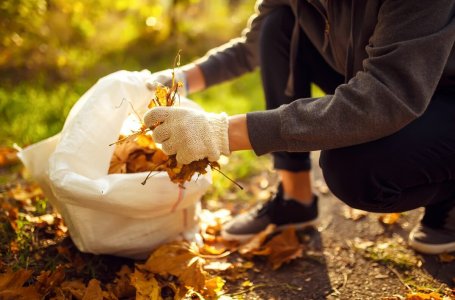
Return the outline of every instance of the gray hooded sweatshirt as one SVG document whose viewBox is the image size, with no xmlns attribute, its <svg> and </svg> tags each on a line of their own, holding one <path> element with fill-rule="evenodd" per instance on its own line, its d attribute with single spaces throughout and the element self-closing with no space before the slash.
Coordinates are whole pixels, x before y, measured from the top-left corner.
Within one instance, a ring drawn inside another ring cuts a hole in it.
<svg viewBox="0 0 455 300">
<path fill-rule="evenodd" d="M 455 31 L 455 0 L 326 0 L 323 6 L 319 0 L 263 0 L 257 2 L 256 10 L 242 36 L 210 51 L 196 63 L 200 66 L 208 86 L 237 77 L 258 67 L 258 40 L 262 21 L 267 14 L 277 7 L 289 6 L 297 19 L 291 41 L 291 72 L 286 93 L 292 95 L 292 70 L 301 67 L 293 63 L 300 29 L 302 29 L 330 66 L 345 77 L 345 83 L 339 86 L 333 94 L 318 98 L 304 98 L 272 110 L 247 113 L 247 123 L 250 141 L 257 155 L 275 151 L 305 151 L 330 149 L 363 143 L 393 134 L 423 114 L 437 89 L 453 88 L 455 96 L 455 55 L 454 51 Z"/>
</svg>

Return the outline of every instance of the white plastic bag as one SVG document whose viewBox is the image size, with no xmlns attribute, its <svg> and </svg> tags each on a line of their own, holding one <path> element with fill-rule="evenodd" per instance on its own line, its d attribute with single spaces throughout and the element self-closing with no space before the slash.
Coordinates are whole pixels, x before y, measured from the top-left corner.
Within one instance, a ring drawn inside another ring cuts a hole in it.
<svg viewBox="0 0 455 300">
<path fill-rule="evenodd" d="M 210 173 L 186 183 L 184 189 L 172 183 L 165 172 L 160 172 L 148 179 L 145 185 L 140 184 L 148 173 L 122 174 L 107 174 L 111 158 L 115 147 L 108 145 L 117 140 L 124 121 L 132 111 L 132 106 L 136 109 L 145 108 L 153 95 L 145 86 L 145 81 L 151 76 L 149 71 L 135 72 L 120 71 L 102 78 L 88 91 L 79 100 L 72 109 L 60 134 L 26 148 L 18 154 L 31 174 L 38 182 L 51 203 L 62 215 L 68 227 L 71 238 L 80 251 L 98 254 L 108 254 L 136 258 L 145 258 L 153 248 L 162 243 L 176 238 L 180 235 L 193 232 L 197 226 L 196 213 L 200 198 L 211 184 Z"/>
</svg>

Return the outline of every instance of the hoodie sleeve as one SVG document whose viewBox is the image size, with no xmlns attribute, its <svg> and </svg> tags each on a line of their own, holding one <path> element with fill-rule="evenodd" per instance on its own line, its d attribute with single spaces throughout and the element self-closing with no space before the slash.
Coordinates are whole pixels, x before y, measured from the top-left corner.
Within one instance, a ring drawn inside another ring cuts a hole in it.
<svg viewBox="0 0 455 300">
<path fill-rule="evenodd" d="M 291 103 L 273 110 L 249 113 L 247 117 L 248 131 L 253 148 L 258 155 L 275 151 L 299 151 L 322 150 L 360 144 L 393 134 L 420 116 L 424 113 L 436 89 L 453 46 L 455 38 L 454 0 L 419 1 L 385 0 L 379 10 L 378 21 L 366 49 L 368 57 L 363 61 L 363 70 L 359 72 L 346 84 L 340 85 L 333 94 L 320 98 L 299 99 Z"/>
</svg>

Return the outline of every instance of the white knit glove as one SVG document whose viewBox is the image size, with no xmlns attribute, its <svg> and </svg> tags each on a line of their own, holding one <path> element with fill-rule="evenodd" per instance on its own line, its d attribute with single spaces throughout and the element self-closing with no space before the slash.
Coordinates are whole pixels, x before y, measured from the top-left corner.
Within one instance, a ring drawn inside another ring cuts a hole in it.
<svg viewBox="0 0 455 300">
<path fill-rule="evenodd" d="M 226 113 L 215 114 L 189 108 L 177 107 L 155 107 L 146 112 L 144 116 L 144 121 L 145 125 L 153 129 L 153 137 L 156 142 L 162 144 L 162 148 L 165 153 L 169 155 L 176 154 L 177 163 L 188 164 L 192 162 L 206 158 L 210 161 L 215 161 L 219 159 L 220 155 L 230 155 L 228 136 L 228 119 Z"/>
<path fill-rule="evenodd" d="M 146 80 L 146 85 L 149 90 L 153 91 L 157 88 L 157 84 L 161 84 L 171 88 L 172 82 L 172 69 L 167 69 L 159 72 L 152 73 L 150 78 Z M 185 72 L 180 69 L 174 69 L 175 75 L 175 81 L 183 83 L 183 88 L 179 88 L 180 95 L 185 96 L 188 94 L 189 88 Z"/>
</svg>

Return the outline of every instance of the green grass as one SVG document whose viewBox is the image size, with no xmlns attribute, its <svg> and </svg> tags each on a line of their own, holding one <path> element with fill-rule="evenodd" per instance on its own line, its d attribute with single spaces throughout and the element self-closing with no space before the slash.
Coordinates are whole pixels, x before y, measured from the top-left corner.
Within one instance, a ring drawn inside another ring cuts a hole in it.
<svg viewBox="0 0 455 300">
<path fill-rule="evenodd" d="M 64 83 L 48 88 L 42 85 L 26 82 L 12 88 L 0 88 L 0 125 L 3 130 L 0 134 L 0 145 L 10 146 L 16 144 L 22 147 L 40 141 L 57 133 L 62 129 L 65 119 L 73 105 L 79 98 L 95 81 L 87 79 L 74 85 L 69 83 Z M 225 112 L 231 115 L 262 109 L 265 107 L 261 84 L 258 72 L 253 72 L 233 81 L 212 87 L 189 97 L 201 105 L 206 111 L 217 112 Z M 263 165 L 269 161 L 268 157 L 257 158 L 252 151 L 243 151 L 238 153 L 234 153 L 227 164 L 222 166 L 222 171 L 230 178 L 237 181 L 244 179 L 260 171 Z M 214 180 L 211 197 L 216 199 L 221 198 L 228 190 L 239 193 L 239 199 L 247 199 L 248 195 L 236 188 L 234 184 L 221 174 L 215 171 L 213 175 Z"/>
<path fill-rule="evenodd" d="M 66 116 L 72 106 L 82 94 L 84 87 L 80 86 L 76 87 L 69 84 L 61 84 L 53 88 L 47 88 L 24 83 L 11 90 L 0 88 L 0 125 L 3 130 L 0 136 L 0 144 L 5 145 L 11 145 L 16 142 L 19 146 L 31 144 L 58 133 L 62 127 Z"/>
</svg>

